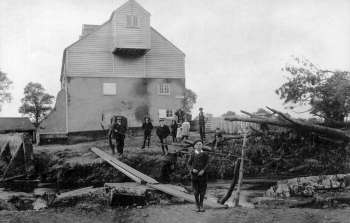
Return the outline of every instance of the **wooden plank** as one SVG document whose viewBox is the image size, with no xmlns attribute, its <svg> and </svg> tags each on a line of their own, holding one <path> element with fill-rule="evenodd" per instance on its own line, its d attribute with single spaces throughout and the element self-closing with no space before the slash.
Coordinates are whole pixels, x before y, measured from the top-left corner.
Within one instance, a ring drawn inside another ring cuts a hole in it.
<svg viewBox="0 0 350 223">
<path fill-rule="evenodd" d="M 168 194 L 177 197 L 182 198 L 187 201 L 193 203 L 195 203 L 195 199 L 193 195 L 186 193 L 174 188 L 175 187 L 169 187 L 169 185 L 163 184 L 148 184 L 149 187 L 153 188 Z M 212 208 L 226 208 L 226 206 L 220 204 L 212 201 L 206 200 L 205 199 L 203 203 L 204 205 L 204 206 Z"/>
<path fill-rule="evenodd" d="M 68 197 L 77 196 L 91 192 L 97 190 L 91 186 L 89 187 L 87 187 L 74 190 L 62 193 L 59 195 L 57 195 L 58 200 L 59 199 Z"/>
<path fill-rule="evenodd" d="M 94 146 L 91 150 L 103 159 L 110 163 L 110 164 L 116 168 L 135 181 L 139 183 L 141 183 L 140 180 L 145 182 L 147 183 L 154 184 L 159 183 L 159 182 L 152 178 L 129 166 L 108 154 L 99 149 L 95 147 Z"/>
<path fill-rule="evenodd" d="M 175 188 L 175 187 L 164 184 L 160 184 L 159 182 L 152 178 L 140 172 L 125 164 L 113 157 L 99 149 L 95 147 L 91 148 L 91 150 L 103 159 L 132 179 L 138 183 L 142 184 L 142 181 L 146 182 L 149 187 L 153 188 L 173 196 L 181 198 L 192 203 L 195 203 L 195 199 L 194 196 L 179 190 L 179 189 Z M 204 200 L 204 204 L 206 207 L 215 208 L 225 208 L 226 206 L 208 200 Z"/>
<path fill-rule="evenodd" d="M 141 179 L 128 171 L 121 167 L 115 163 L 110 159 L 111 157 L 107 154 L 96 148 L 92 148 L 91 150 L 96 154 L 106 161 L 118 170 L 130 178 L 134 181 L 141 184 L 142 183 L 142 179 Z"/>
</svg>

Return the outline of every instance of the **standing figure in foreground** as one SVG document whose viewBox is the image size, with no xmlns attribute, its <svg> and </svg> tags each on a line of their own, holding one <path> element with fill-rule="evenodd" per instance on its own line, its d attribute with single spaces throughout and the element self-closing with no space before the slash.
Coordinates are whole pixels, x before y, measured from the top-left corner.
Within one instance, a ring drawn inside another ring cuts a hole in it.
<svg viewBox="0 0 350 223">
<path fill-rule="evenodd" d="M 188 167 L 190 171 L 192 180 L 192 185 L 196 202 L 196 211 L 199 212 L 203 212 L 205 211 L 203 205 L 204 198 L 206 193 L 207 185 L 207 172 L 206 172 L 209 162 L 209 155 L 204 151 L 203 150 L 203 144 L 201 140 L 196 140 L 193 145 L 194 148 L 194 152 L 192 153 L 190 158 L 188 162 Z"/>
<path fill-rule="evenodd" d="M 150 146 L 150 140 L 153 127 L 153 126 L 149 117 L 145 117 L 144 122 L 142 126 L 142 127 L 144 130 L 144 140 L 143 144 L 142 149 L 144 149 L 146 144 L 146 141 L 148 141 L 148 149 Z"/>
<path fill-rule="evenodd" d="M 174 142 L 178 141 L 176 139 L 177 135 L 177 131 L 178 125 L 176 121 L 177 120 L 172 120 L 171 129 L 171 133 L 173 142 Z"/>
<path fill-rule="evenodd" d="M 122 122 L 122 117 L 120 116 L 116 116 L 118 117 L 114 117 L 109 132 L 109 143 L 111 147 L 113 155 L 114 154 L 115 154 L 114 146 L 112 142 L 112 138 L 115 138 L 117 150 L 118 154 L 121 155 L 123 154 L 124 144 L 125 136 L 127 128 L 126 119 L 125 119 L 123 124 Z"/>
<path fill-rule="evenodd" d="M 167 141 L 166 143 L 166 138 L 170 135 L 170 131 L 168 126 L 164 124 L 164 119 L 160 119 L 159 122 L 159 126 L 156 131 L 157 136 L 159 137 L 162 149 L 164 155 L 167 154 L 168 150 Z"/>
<path fill-rule="evenodd" d="M 201 139 L 204 143 L 205 140 L 205 117 L 203 113 L 203 108 L 199 108 L 199 131 Z"/>
</svg>

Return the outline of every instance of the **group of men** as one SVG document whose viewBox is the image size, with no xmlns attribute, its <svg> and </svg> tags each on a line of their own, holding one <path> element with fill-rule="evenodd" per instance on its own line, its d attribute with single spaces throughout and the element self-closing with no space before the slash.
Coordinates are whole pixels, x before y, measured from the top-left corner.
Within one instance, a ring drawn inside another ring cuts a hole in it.
<svg viewBox="0 0 350 223">
<path fill-rule="evenodd" d="M 166 125 L 164 119 L 159 119 L 159 125 L 156 130 L 156 135 L 158 136 L 161 146 L 163 154 L 166 155 L 168 152 L 168 136 L 171 135 L 174 143 L 178 140 L 188 139 L 189 135 L 190 128 L 190 124 L 188 121 L 186 116 L 179 113 L 177 119 L 173 120 L 170 128 Z M 115 154 L 115 146 L 119 155 L 123 155 L 125 135 L 127 130 L 127 121 L 125 117 L 121 116 L 114 116 L 111 121 L 111 124 L 109 129 L 108 136 L 109 144 L 111 148 L 113 154 Z M 145 117 L 142 126 L 143 131 L 144 129 L 144 137 L 143 144 L 141 148 L 145 150 L 146 144 L 149 148 L 151 139 L 152 131 L 154 127 L 149 117 Z M 199 111 L 199 121 L 198 119 L 200 137 L 203 143 L 205 140 L 205 117 L 203 113 L 203 108 L 200 108 Z M 113 139 L 115 140 L 115 144 L 113 143 Z"/>
<path fill-rule="evenodd" d="M 209 162 L 209 154 L 203 150 L 203 143 L 205 140 L 205 118 L 202 107 L 199 110 L 199 126 L 200 140 L 196 140 L 193 144 L 194 152 L 192 153 L 188 162 L 188 168 L 190 171 L 193 189 L 196 202 L 196 212 L 204 212 L 203 203 L 207 186 L 207 169 Z M 188 138 L 189 134 L 190 125 L 186 117 L 177 119 L 184 122 L 179 123 L 173 120 L 171 127 L 171 132 L 164 119 L 159 119 L 159 125 L 156 130 L 156 133 L 160 141 L 162 151 L 165 156 L 168 152 L 168 146 L 167 137 L 171 134 L 174 142 L 178 138 L 179 138 L 177 133 L 181 132 L 181 140 Z M 115 153 L 115 147 L 113 143 L 114 138 L 117 150 L 120 157 L 123 153 L 125 136 L 127 129 L 127 121 L 125 117 L 121 116 L 117 116 L 112 119 L 108 134 L 109 144 L 114 155 Z M 145 150 L 146 144 L 149 148 L 151 139 L 151 134 L 154 127 L 149 117 L 145 117 L 142 127 L 144 131 L 144 137 L 143 144 L 141 148 Z"/>
</svg>

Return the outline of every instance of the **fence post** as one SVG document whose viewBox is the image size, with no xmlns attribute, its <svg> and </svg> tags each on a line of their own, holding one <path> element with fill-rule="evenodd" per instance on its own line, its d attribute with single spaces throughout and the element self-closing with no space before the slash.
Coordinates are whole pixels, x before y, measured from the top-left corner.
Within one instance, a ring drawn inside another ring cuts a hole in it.
<svg viewBox="0 0 350 223">
<path fill-rule="evenodd" d="M 237 190 L 235 196 L 235 206 L 237 207 L 239 206 L 239 202 L 241 186 L 243 177 L 243 173 L 244 167 L 243 168 L 244 162 L 245 150 L 247 138 L 247 131 L 245 127 L 244 129 L 244 134 L 243 143 L 241 151 L 241 159 L 240 157 L 241 163 L 240 161 L 239 177 L 237 186 Z"/>
</svg>

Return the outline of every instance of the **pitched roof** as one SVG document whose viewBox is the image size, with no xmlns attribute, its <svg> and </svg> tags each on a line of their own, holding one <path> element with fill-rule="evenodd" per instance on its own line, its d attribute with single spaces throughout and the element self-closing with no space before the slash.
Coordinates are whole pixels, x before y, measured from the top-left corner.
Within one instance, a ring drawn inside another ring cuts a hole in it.
<svg viewBox="0 0 350 223">
<path fill-rule="evenodd" d="M 35 130 L 35 128 L 28 118 L 24 117 L 4 117 L 0 118 L 0 131 L 22 131 Z"/>
</svg>

